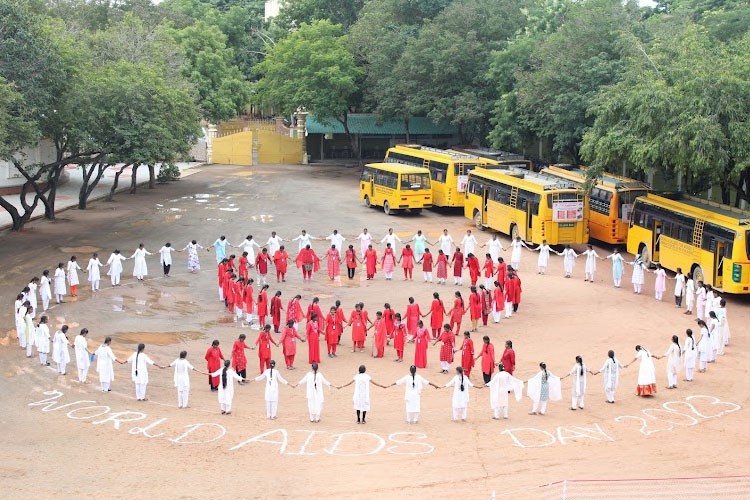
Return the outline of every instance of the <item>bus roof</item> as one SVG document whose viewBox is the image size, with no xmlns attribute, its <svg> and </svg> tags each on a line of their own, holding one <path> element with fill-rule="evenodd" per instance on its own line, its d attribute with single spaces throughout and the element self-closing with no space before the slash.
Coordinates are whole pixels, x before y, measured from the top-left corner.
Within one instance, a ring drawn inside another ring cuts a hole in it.
<svg viewBox="0 0 750 500">
<path fill-rule="evenodd" d="M 711 222 L 722 222 L 726 224 L 739 225 L 750 225 L 750 212 L 742 210 L 729 206 L 683 194 L 673 199 L 649 193 L 644 197 L 640 197 L 639 199 L 654 205 L 660 206 L 680 212 Z"/>
<path fill-rule="evenodd" d="M 475 155 L 460 152 L 452 150 L 445 150 L 414 144 L 400 144 L 390 148 L 389 151 L 404 152 L 423 157 L 432 157 L 439 156 L 450 161 L 479 161 L 483 159 Z"/>
<path fill-rule="evenodd" d="M 395 163 L 384 163 L 371 163 L 364 165 L 367 167 L 379 170 L 401 174 L 413 174 L 417 173 L 422 174 L 429 174 L 429 170 L 427 168 Z"/>
<path fill-rule="evenodd" d="M 650 186 L 644 182 L 610 173 L 605 172 L 596 178 L 597 186 L 617 190 L 651 190 Z M 541 171 L 566 179 L 582 184 L 586 178 L 586 167 L 578 166 L 562 165 L 558 164 L 546 168 Z"/>
<path fill-rule="evenodd" d="M 481 167 L 472 171 L 470 175 L 479 175 L 488 179 L 504 182 L 510 181 L 520 187 L 522 186 L 533 191 L 560 190 L 578 190 L 579 186 L 575 183 L 553 176 L 542 173 L 533 172 L 528 170 L 516 168 L 510 168 L 506 170 L 498 170 Z"/>
</svg>

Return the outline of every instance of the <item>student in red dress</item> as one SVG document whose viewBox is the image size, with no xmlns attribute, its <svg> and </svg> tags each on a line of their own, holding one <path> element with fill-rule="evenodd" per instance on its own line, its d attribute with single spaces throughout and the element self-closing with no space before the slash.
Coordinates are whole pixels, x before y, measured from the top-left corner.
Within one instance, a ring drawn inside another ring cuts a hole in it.
<svg viewBox="0 0 750 500">
<path fill-rule="evenodd" d="M 252 278 L 247 278 L 243 293 L 244 307 L 247 325 L 251 324 L 253 318 L 254 310 L 254 296 L 253 282 L 254 282 Z"/>
<path fill-rule="evenodd" d="M 471 253 L 469 253 L 466 260 L 466 267 L 468 268 L 470 276 L 471 286 L 476 286 L 477 281 L 480 274 L 480 264 L 478 258 Z"/>
<path fill-rule="evenodd" d="M 482 308 L 481 313 L 483 326 L 487 326 L 488 320 L 489 315 L 492 310 L 492 292 L 483 285 L 479 285 L 479 290 L 478 292 L 481 298 Z"/>
<path fill-rule="evenodd" d="M 330 249 L 327 250 L 324 256 L 326 260 L 327 264 L 327 268 L 329 279 L 333 281 L 334 280 L 339 277 L 340 272 L 340 268 L 341 258 L 338 250 L 335 245 L 332 245 Z"/>
<path fill-rule="evenodd" d="M 243 252 L 238 261 L 239 269 L 239 275 L 242 280 L 247 280 L 248 276 L 248 269 L 249 265 L 248 258 L 248 252 Z"/>
<path fill-rule="evenodd" d="M 303 281 L 308 280 L 312 280 L 313 273 L 319 271 L 320 265 L 320 260 L 310 245 L 306 245 L 306 247 L 301 250 L 295 260 L 297 267 L 302 269 Z"/>
<path fill-rule="evenodd" d="M 346 317 L 340 300 L 336 300 L 335 304 L 336 312 L 336 318 L 338 334 L 338 345 L 342 345 L 341 342 L 341 335 L 342 337 L 344 323 L 346 323 Z"/>
<path fill-rule="evenodd" d="M 481 297 L 478 292 L 477 288 L 475 286 L 471 286 L 470 290 L 471 292 L 469 298 L 469 307 L 470 319 L 472 327 L 472 332 L 476 332 L 478 328 L 478 322 L 481 316 L 482 310 Z M 466 369 L 464 366 L 464 370 L 466 373 Z"/>
<path fill-rule="evenodd" d="M 364 344 L 366 337 L 367 323 L 367 319 L 361 308 L 360 304 L 357 304 L 351 314 L 348 323 L 352 327 L 351 332 L 353 345 L 352 352 L 355 352 L 357 348 L 362 352 L 364 348 Z"/>
<path fill-rule="evenodd" d="M 461 361 L 461 365 L 467 377 L 470 377 L 471 370 L 473 369 L 475 363 L 474 352 L 474 348 L 473 341 L 470 337 L 470 332 L 466 331 L 464 334 L 464 339 L 462 345 L 459 350 L 462 352 Z"/>
<path fill-rule="evenodd" d="M 517 312 L 520 304 L 522 291 L 521 286 L 521 281 L 516 271 L 512 273 L 509 273 L 509 285 L 513 292 L 512 299 L 511 301 L 513 305 L 513 313 Z"/>
<path fill-rule="evenodd" d="M 372 245 L 368 245 L 368 249 L 364 252 L 364 263 L 365 261 L 367 280 L 373 280 L 377 269 L 377 252 L 373 249 Z"/>
<path fill-rule="evenodd" d="M 396 351 L 397 359 L 394 361 L 403 362 L 403 355 L 406 338 L 408 334 L 406 326 L 402 322 L 401 314 L 396 312 L 395 317 L 394 329 L 390 337 L 393 341 L 394 348 Z M 416 336 L 417 332 L 415 329 L 415 334 L 412 336 Z M 423 323 L 418 321 L 418 325 Z"/>
<path fill-rule="evenodd" d="M 356 272 L 357 262 L 363 262 L 358 259 L 355 251 L 353 245 L 349 245 L 345 253 L 345 257 L 348 277 L 350 280 L 354 278 Z"/>
<path fill-rule="evenodd" d="M 392 335 L 394 329 L 395 313 L 391 307 L 389 303 L 385 303 L 383 313 L 383 319 L 385 323 L 386 331 L 388 338 L 390 339 Z"/>
<path fill-rule="evenodd" d="M 433 292 L 433 299 L 429 313 L 431 317 L 430 320 L 430 325 L 432 332 L 432 338 L 437 339 L 440 333 L 440 330 L 443 324 L 444 316 L 447 314 L 445 310 L 443 301 L 440 298 L 438 292 Z"/>
<path fill-rule="evenodd" d="M 283 331 L 279 342 L 282 346 L 283 353 L 285 358 L 285 362 L 287 369 L 294 370 L 294 361 L 296 354 L 296 341 L 300 340 L 305 343 L 305 340 L 300 337 L 292 322 L 288 322 Z"/>
<path fill-rule="evenodd" d="M 507 265 L 502 257 L 498 257 L 497 261 L 498 261 L 496 268 L 496 274 L 497 278 L 496 282 L 500 283 L 501 286 L 504 286 L 507 274 Z"/>
<path fill-rule="evenodd" d="M 263 248 L 261 252 L 256 256 L 255 266 L 258 273 L 258 284 L 266 284 L 267 280 L 268 268 L 271 257 L 268 253 L 268 249 Z"/>
<path fill-rule="evenodd" d="M 285 276 L 287 272 L 289 256 L 285 249 L 283 245 L 273 254 L 273 262 L 276 269 L 276 276 L 277 282 L 285 282 Z"/>
<path fill-rule="evenodd" d="M 494 271 L 495 273 L 495 265 L 492 259 L 491 254 L 487 253 L 485 261 L 483 267 L 484 285 L 488 290 L 492 290 Z"/>
<path fill-rule="evenodd" d="M 505 296 L 503 287 L 497 280 L 494 284 L 493 295 L 493 304 L 492 308 L 493 322 L 495 323 L 499 323 L 502 317 L 505 306 Z"/>
<path fill-rule="evenodd" d="M 421 311 L 419 305 L 415 303 L 414 297 L 409 297 L 408 300 L 409 303 L 406 307 L 406 311 L 405 315 L 407 330 L 409 334 L 413 336 L 415 334 L 418 322 L 422 316 Z"/>
<path fill-rule="evenodd" d="M 227 269 L 229 269 L 233 271 L 233 273 L 236 269 L 235 258 L 237 257 L 233 254 L 231 254 L 227 260 Z"/>
<path fill-rule="evenodd" d="M 270 367 L 270 363 L 272 358 L 271 345 L 272 344 L 278 347 L 278 345 L 274 340 L 270 332 L 271 328 L 270 325 L 266 325 L 259 334 L 254 345 L 251 349 L 255 350 L 257 346 L 258 350 L 259 364 L 260 368 L 259 373 L 261 374 Z"/>
<path fill-rule="evenodd" d="M 448 374 L 451 363 L 454 361 L 454 352 L 455 336 L 449 324 L 445 324 L 439 337 L 433 344 L 434 347 L 438 342 L 442 342 L 440 353 L 441 373 Z"/>
<path fill-rule="evenodd" d="M 433 256 L 429 249 L 430 248 L 425 248 L 425 252 L 421 258 L 418 262 L 422 263 L 423 276 L 425 282 L 432 282 L 433 262 Z"/>
<path fill-rule="evenodd" d="M 440 284 L 445 284 L 447 277 L 448 258 L 445 254 L 441 248 L 438 252 L 436 267 L 437 283 Z"/>
<path fill-rule="evenodd" d="M 207 363 L 207 372 L 210 374 L 215 372 L 221 368 L 224 357 L 219 347 L 220 343 L 219 340 L 213 340 L 211 346 L 207 351 L 204 357 Z M 218 391 L 219 377 L 213 377 L 209 374 L 208 378 L 211 391 Z"/>
<path fill-rule="evenodd" d="M 225 257 L 218 265 L 217 272 L 217 276 L 219 295 L 219 300 L 226 304 L 224 294 L 224 280 L 226 279 L 227 265 L 227 260 Z"/>
<path fill-rule="evenodd" d="M 429 331 L 424 326 L 423 322 L 419 321 L 416 333 L 412 341 L 415 343 L 415 366 L 419 368 L 427 368 L 427 350 L 430 339 Z"/>
<path fill-rule="evenodd" d="M 460 292 L 456 290 L 455 294 L 455 298 L 453 308 L 448 312 L 450 329 L 456 332 L 455 335 L 457 336 L 460 330 L 463 316 L 466 312 L 466 308 Z"/>
<path fill-rule="evenodd" d="M 303 313 L 300 302 L 302 296 L 298 294 L 290 300 L 287 306 L 286 313 L 286 320 L 289 321 L 290 320 L 294 322 L 296 328 L 298 327 L 298 323 L 304 318 Z"/>
<path fill-rule="evenodd" d="M 325 331 L 324 324 L 324 317 L 321 309 L 319 305 L 319 297 L 314 297 L 312 301 L 309 305 L 306 313 L 305 318 L 308 322 L 313 321 L 312 318 L 313 314 L 316 315 L 316 320 L 318 324 L 318 330 L 321 334 Z"/>
<path fill-rule="evenodd" d="M 376 358 L 384 358 L 384 351 L 387 337 L 388 337 L 382 312 L 378 311 L 376 314 L 376 318 L 373 324 L 370 328 L 374 328 L 374 342 L 373 351 L 371 355 Z"/>
<path fill-rule="evenodd" d="M 239 278 L 232 283 L 234 299 L 234 322 L 241 321 L 243 316 L 244 300 L 245 286 L 243 278 Z"/>
<path fill-rule="evenodd" d="M 279 333 L 279 330 L 281 322 L 281 317 L 283 308 L 281 299 L 282 291 L 277 291 L 274 296 L 271 300 L 270 305 L 270 312 L 272 319 L 273 328 L 275 333 Z"/>
<path fill-rule="evenodd" d="M 258 294 L 257 301 L 257 312 L 259 320 L 259 324 L 264 327 L 266 323 L 266 318 L 269 312 L 269 306 L 267 294 L 266 290 L 270 287 L 267 284 L 262 286 L 262 287 Z"/>
<path fill-rule="evenodd" d="M 234 311 L 234 280 L 236 276 L 232 270 L 227 270 L 225 276 L 223 283 L 224 292 L 225 304 L 228 310 L 233 313 Z"/>
<path fill-rule="evenodd" d="M 459 247 L 457 247 L 451 259 L 451 262 L 453 266 L 453 280 L 454 285 L 459 285 L 460 287 L 463 283 L 462 277 L 464 264 L 464 256 Z"/>
<path fill-rule="evenodd" d="M 325 337 L 327 345 L 327 353 L 329 358 L 336 357 L 336 349 L 340 338 L 342 323 L 337 317 L 337 309 L 334 305 L 330 310 L 325 321 Z"/>
<path fill-rule="evenodd" d="M 501 362 L 504 366 L 505 370 L 508 374 L 512 375 L 516 365 L 515 358 L 515 353 L 512 345 L 512 341 L 508 340 L 505 343 L 505 348 L 501 358 Z"/>
<path fill-rule="evenodd" d="M 320 337 L 321 331 L 319 327 L 318 317 L 317 313 L 313 313 L 306 325 L 306 334 L 308 345 L 308 364 L 316 363 L 320 363 Z"/>
<path fill-rule="evenodd" d="M 404 274 L 404 280 L 413 280 L 414 256 L 414 252 L 408 243 L 402 250 L 401 255 L 398 262 L 402 265 L 403 270 Z"/>
<path fill-rule="evenodd" d="M 244 351 L 250 347 L 245 343 L 246 338 L 246 334 L 240 334 L 238 339 L 233 343 L 231 358 L 231 365 L 235 372 L 245 380 L 247 377 L 247 359 Z M 238 383 L 243 384 L 243 380 Z"/>
<path fill-rule="evenodd" d="M 488 336 L 483 336 L 483 344 L 479 355 L 477 355 L 476 359 L 481 358 L 481 369 L 485 386 L 490 383 L 494 369 L 495 363 L 494 347 Z"/>
</svg>

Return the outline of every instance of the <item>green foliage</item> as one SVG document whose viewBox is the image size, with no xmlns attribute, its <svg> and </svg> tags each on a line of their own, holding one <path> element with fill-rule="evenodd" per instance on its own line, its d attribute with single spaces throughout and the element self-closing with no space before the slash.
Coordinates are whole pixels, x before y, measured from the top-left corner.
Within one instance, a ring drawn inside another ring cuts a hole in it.
<svg viewBox="0 0 750 500">
<path fill-rule="evenodd" d="M 160 167 L 157 177 L 157 181 L 162 183 L 177 180 L 182 175 L 179 169 L 174 163 L 163 163 Z"/>
<path fill-rule="evenodd" d="M 35 134 L 35 129 L 32 123 L 24 116 L 23 107 L 23 96 L 18 92 L 6 81 L 0 77 L 0 159 L 8 159 L 17 151 L 25 145 L 30 143 L 34 140 Z"/>
<path fill-rule="evenodd" d="M 346 29 L 355 23 L 364 4 L 365 0 L 283 0 L 281 12 L 279 14 L 279 21 L 282 26 L 289 27 L 312 23 L 321 20 L 327 20 L 334 24 L 340 24 Z"/>
</svg>

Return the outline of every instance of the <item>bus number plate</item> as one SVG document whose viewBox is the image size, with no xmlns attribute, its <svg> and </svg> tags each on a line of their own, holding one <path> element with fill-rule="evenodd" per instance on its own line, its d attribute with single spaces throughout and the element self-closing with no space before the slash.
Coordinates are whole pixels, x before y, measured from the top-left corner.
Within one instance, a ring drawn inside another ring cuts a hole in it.
<svg viewBox="0 0 750 500">
<path fill-rule="evenodd" d="M 575 223 L 559 223 L 559 227 L 562 228 L 570 228 L 575 227 Z"/>
</svg>

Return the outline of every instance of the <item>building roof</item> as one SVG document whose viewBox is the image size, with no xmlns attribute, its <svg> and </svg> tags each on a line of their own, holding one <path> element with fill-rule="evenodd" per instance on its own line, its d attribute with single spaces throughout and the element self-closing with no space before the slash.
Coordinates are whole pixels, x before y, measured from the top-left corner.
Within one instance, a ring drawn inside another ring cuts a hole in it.
<svg viewBox="0 0 750 500">
<path fill-rule="evenodd" d="M 360 113 L 353 113 L 348 116 L 349 129 L 352 134 L 367 135 L 406 135 L 406 128 L 403 120 L 379 120 L 374 114 Z M 436 124 L 428 117 L 411 117 L 409 121 L 409 133 L 417 135 L 451 135 L 459 133 L 457 127 L 447 124 Z M 318 120 L 315 116 L 309 115 L 306 122 L 306 126 L 308 134 L 323 134 L 327 133 L 340 134 L 345 133 L 343 126 L 339 121 L 333 119 L 329 120 Z"/>
</svg>

